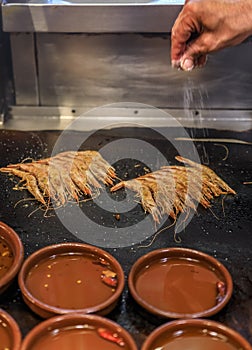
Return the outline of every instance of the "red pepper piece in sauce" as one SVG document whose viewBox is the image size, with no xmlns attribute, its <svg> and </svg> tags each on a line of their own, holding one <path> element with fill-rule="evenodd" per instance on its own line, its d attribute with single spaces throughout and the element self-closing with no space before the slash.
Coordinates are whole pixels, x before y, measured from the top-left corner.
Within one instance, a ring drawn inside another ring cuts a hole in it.
<svg viewBox="0 0 252 350">
<path fill-rule="evenodd" d="M 104 328 L 98 328 L 97 331 L 100 337 L 101 337 L 107 340 L 117 344 L 118 345 L 122 347 L 125 345 L 123 338 L 119 337 L 118 333 L 116 333 Z"/>
<path fill-rule="evenodd" d="M 116 287 L 118 282 L 117 278 L 117 274 L 114 272 L 110 270 L 106 270 L 102 272 L 101 278 L 103 282 L 109 286 L 114 287 Z"/>
<path fill-rule="evenodd" d="M 225 295 L 226 291 L 226 286 L 224 282 L 220 281 L 219 280 L 216 284 L 218 294 L 217 295 L 216 299 L 218 303 L 222 301 Z"/>
<path fill-rule="evenodd" d="M 116 277 L 111 277 L 103 275 L 101 275 L 101 278 L 103 282 L 109 286 L 114 287 L 116 287 L 118 282 Z"/>
</svg>

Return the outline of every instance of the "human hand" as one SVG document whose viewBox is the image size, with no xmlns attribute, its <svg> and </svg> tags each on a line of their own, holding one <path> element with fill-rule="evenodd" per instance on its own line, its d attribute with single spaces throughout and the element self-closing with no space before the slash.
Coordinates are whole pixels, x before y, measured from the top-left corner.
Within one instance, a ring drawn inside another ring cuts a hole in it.
<svg viewBox="0 0 252 350">
<path fill-rule="evenodd" d="M 223 48 L 239 44 L 252 34 L 252 0 L 187 0 L 181 12 L 177 18 L 172 29 L 171 44 L 171 61 L 173 67 L 189 71 L 196 67 L 202 67 L 206 62 L 207 54 L 211 52 L 217 51 Z"/>
</svg>

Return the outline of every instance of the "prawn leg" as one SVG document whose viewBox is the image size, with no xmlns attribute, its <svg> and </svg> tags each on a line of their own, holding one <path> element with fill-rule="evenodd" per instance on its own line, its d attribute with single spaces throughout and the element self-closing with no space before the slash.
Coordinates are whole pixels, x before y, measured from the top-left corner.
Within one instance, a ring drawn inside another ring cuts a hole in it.
<svg viewBox="0 0 252 350">
<path fill-rule="evenodd" d="M 15 175 L 16 176 L 20 178 L 21 178 L 21 182 L 24 182 L 24 188 L 28 190 L 35 198 L 37 200 L 44 205 L 47 205 L 43 196 L 39 189 L 36 178 L 34 175 L 27 173 L 27 172 L 12 168 L 0 168 L 0 171 Z"/>
</svg>

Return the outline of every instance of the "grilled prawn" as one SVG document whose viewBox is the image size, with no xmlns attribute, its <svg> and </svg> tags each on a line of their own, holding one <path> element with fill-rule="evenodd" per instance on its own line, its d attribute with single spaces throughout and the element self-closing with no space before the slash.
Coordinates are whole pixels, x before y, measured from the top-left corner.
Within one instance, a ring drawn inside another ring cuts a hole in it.
<svg viewBox="0 0 252 350">
<path fill-rule="evenodd" d="M 77 152 L 72 151 L 60 153 L 52 157 L 30 162 L 14 164 L 10 164 L 6 167 L 0 168 L 0 172 L 11 174 L 21 178 L 22 188 L 19 184 L 15 189 L 27 189 L 35 198 L 38 201 L 44 205 L 49 206 L 52 201 L 56 207 L 64 205 L 69 201 L 74 201 L 78 202 L 82 196 L 92 196 L 98 194 L 102 184 L 111 185 L 116 175 L 114 169 L 97 151 L 89 150 Z"/>
<path fill-rule="evenodd" d="M 159 222 L 162 215 L 166 214 L 175 220 L 179 213 L 185 212 L 187 213 L 191 210 L 196 211 L 198 202 L 205 208 L 210 208 L 212 199 L 223 194 L 235 194 L 236 192 L 230 187 L 212 170 L 206 166 L 194 162 L 183 157 L 177 156 L 176 159 L 180 162 L 182 162 L 188 166 L 166 166 L 156 171 L 128 181 L 122 181 L 111 188 L 112 193 L 124 187 L 136 192 L 136 196 L 140 199 L 143 209 L 152 215 L 154 221 Z"/>
</svg>

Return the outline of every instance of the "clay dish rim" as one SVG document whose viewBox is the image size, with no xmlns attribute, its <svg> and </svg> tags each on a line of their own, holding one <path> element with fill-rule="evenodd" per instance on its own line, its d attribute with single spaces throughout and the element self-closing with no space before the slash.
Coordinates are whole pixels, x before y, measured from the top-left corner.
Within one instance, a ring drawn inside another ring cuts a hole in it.
<svg viewBox="0 0 252 350">
<path fill-rule="evenodd" d="M 19 327 L 17 323 L 13 317 L 3 309 L 0 309 L 0 319 L 6 323 L 7 323 L 8 326 L 11 332 L 10 337 L 11 335 L 12 345 L 11 350 L 20 350 L 20 348 L 22 340 L 22 335 Z"/>
<path fill-rule="evenodd" d="M 21 350 L 31 350 L 30 346 L 34 346 L 34 340 L 38 339 L 39 336 L 42 336 L 54 329 L 58 329 L 67 327 L 71 326 L 75 326 L 85 323 L 90 325 L 108 329 L 118 333 L 124 339 L 126 344 L 130 350 L 137 350 L 136 344 L 133 338 L 128 331 L 117 323 L 106 318 L 101 316 L 76 313 L 70 313 L 68 314 L 55 316 L 43 321 L 36 326 L 27 334 L 22 343 Z"/>
<path fill-rule="evenodd" d="M 32 307 L 33 311 L 44 318 L 50 317 L 53 315 L 61 315 L 71 313 L 81 312 L 86 314 L 102 312 L 118 301 L 123 291 L 125 283 L 125 279 L 123 270 L 119 262 L 110 254 L 104 250 L 84 243 L 69 242 L 67 243 L 62 243 L 46 246 L 34 252 L 25 260 L 19 273 L 18 280 L 19 286 L 25 302 L 28 302 L 28 306 Z M 114 293 L 108 299 L 101 303 L 91 307 L 76 309 L 59 308 L 42 301 L 33 296 L 26 286 L 26 277 L 32 267 L 42 260 L 59 254 L 65 254 L 68 253 L 84 253 L 96 255 L 107 260 L 113 268 L 117 275 L 118 283 Z"/>
<path fill-rule="evenodd" d="M 9 245 L 14 257 L 13 262 L 11 266 L 4 276 L 0 279 L 0 294 L 5 291 L 5 290 L 14 279 L 18 273 L 21 267 L 24 257 L 24 250 L 22 242 L 18 235 L 11 227 L 4 223 L 5 222 L 0 221 L 0 237 L 2 237 L 7 243 Z"/>
<path fill-rule="evenodd" d="M 231 340 L 234 345 L 245 350 L 251 350 L 251 347 L 247 340 L 239 333 L 231 328 L 219 322 L 211 320 L 205 319 L 181 319 L 179 320 L 174 320 L 162 325 L 157 328 L 147 337 L 142 346 L 141 350 L 152 350 L 156 347 L 158 339 L 165 334 L 168 333 L 166 336 L 169 336 L 169 333 L 172 333 L 177 332 L 176 335 L 181 331 L 185 331 L 188 327 L 192 328 L 205 330 L 209 330 L 209 332 L 217 332 L 224 336 L 230 340 Z"/>
<path fill-rule="evenodd" d="M 169 248 L 161 248 L 148 253 L 139 258 L 133 265 L 129 273 L 128 282 L 129 289 L 132 296 L 139 305 L 150 313 L 158 316 L 162 318 L 178 319 L 183 318 L 202 318 L 211 316 L 219 312 L 228 302 L 232 296 L 233 288 L 233 283 L 231 275 L 225 266 L 215 258 L 203 252 L 188 248 L 176 248 L 173 247 Z M 162 310 L 152 305 L 143 299 L 138 293 L 135 287 L 137 277 L 140 272 L 153 261 L 157 261 L 166 258 L 183 258 L 181 257 L 201 261 L 202 261 L 214 267 L 223 278 L 225 283 L 226 289 L 225 295 L 221 301 L 211 308 L 199 312 L 191 313 L 170 312 L 168 311 Z"/>
</svg>

